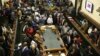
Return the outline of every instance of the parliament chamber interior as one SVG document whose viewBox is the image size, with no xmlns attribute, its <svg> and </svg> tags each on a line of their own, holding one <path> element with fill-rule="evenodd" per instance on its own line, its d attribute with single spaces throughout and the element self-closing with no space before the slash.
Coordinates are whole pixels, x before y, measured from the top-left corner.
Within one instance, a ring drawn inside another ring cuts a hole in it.
<svg viewBox="0 0 100 56">
<path fill-rule="evenodd" d="M 100 0 L 0 0 L 0 56 L 100 56 Z"/>
</svg>

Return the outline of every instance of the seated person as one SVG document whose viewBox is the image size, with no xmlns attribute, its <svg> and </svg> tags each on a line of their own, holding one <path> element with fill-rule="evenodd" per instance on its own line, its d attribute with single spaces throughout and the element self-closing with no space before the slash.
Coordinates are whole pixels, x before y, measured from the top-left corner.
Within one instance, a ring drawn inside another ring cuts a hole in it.
<svg viewBox="0 0 100 56">
<path fill-rule="evenodd" d="M 60 50 L 59 52 L 60 56 L 66 56 L 64 52 L 63 54 Z"/>
<path fill-rule="evenodd" d="M 54 56 L 49 52 L 48 52 L 48 56 Z"/>
</svg>

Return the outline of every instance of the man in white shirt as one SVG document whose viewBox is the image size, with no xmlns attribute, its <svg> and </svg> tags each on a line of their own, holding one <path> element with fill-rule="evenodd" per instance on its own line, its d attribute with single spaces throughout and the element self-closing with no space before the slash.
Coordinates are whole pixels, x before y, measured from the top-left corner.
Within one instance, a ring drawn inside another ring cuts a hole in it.
<svg viewBox="0 0 100 56">
<path fill-rule="evenodd" d="M 52 15 L 50 15 L 47 20 L 48 25 L 49 24 L 53 24 L 53 20 Z"/>
<path fill-rule="evenodd" d="M 89 27 L 88 32 L 89 36 L 93 30 L 92 27 Z"/>
</svg>

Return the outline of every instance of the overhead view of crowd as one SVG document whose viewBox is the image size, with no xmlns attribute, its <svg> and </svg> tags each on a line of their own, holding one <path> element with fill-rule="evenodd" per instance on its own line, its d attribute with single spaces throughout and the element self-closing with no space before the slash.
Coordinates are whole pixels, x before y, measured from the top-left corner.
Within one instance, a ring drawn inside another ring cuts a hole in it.
<svg viewBox="0 0 100 56">
<path fill-rule="evenodd" d="M 19 36 L 16 37 L 16 39 L 21 38 L 21 33 L 24 37 L 19 43 L 15 44 L 14 50 L 14 56 L 46 56 L 44 55 L 43 55 L 43 51 L 40 49 L 42 49 L 40 45 L 42 44 L 43 40 L 44 40 L 42 35 L 41 34 L 40 29 L 39 31 L 40 26 L 47 25 L 55 25 L 58 29 L 60 33 L 61 38 L 63 41 L 67 50 L 68 50 L 68 55 L 66 56 L 86 56 L 87 53 L 87 56 L 94 56 L 95 53 L 93 53 L 92 48 L 89 44 L 85 45 L 84 39 L 82 37 L 66 20 L 64 13 L 72 14 L 74 10 L 73 5 L 70 0 L 62 0 L 64 1 L 57 0 L 51 1 L 53 0 L 16 0 L 15 2 L 13 1 L 6 2 L 0 11 L 0 20 L 1 22 L 0 25 L 0 56 L 10 56 L 11 54 L 12 49 L 11 45 L 13 42 L 14 38 L 13 36 L 16 28 L 18 28 L 17 31 L 18 29 Z M 81 21 L 81 22 L 83 30 L 87 32 L 88 38 L 89 38 L 91 42 L 95 43 L 97 47 L 99 46 L 100 38 L 100 32 L 96 27 L 90 26 L 89 28 L 87 20 L 85 20 Z M 15 27 L 16 22 L 17 20 L 17 27 Z M 1 21 L 1 18 L 2 19 L 4 19 L 4 21 Z M 84 51 L 80 51 L 83 50 L 84 48 Z M 86 28 L 86 29 L 84 28 L 85 26 Z"/>
</svg>

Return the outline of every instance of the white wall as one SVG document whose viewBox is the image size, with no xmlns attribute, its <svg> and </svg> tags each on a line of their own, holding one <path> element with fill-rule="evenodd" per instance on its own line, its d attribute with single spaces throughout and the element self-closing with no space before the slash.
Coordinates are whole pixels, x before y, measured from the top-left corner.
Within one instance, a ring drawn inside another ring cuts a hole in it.
<svg viewBox="0 0 100 56">
<path fill-rule="evenodd" d="M 93 3 L 93 8 L 94 6 L 93 11 L 93 13 L 88 12 L 85 8 L 85 4 L 86 0 L 84 0 L 82 1 L 82 5 L 81 12 L 83 12 L 92 18 L 94 19 L 92 20 L 95 20 L 99 25 L 100 23 L 100 14 L 99 16 L 100 13 L 96 11 L 100 6 L 100 0 L 87 0 L 88 1 L 92 3 Z"/>
</svg>

